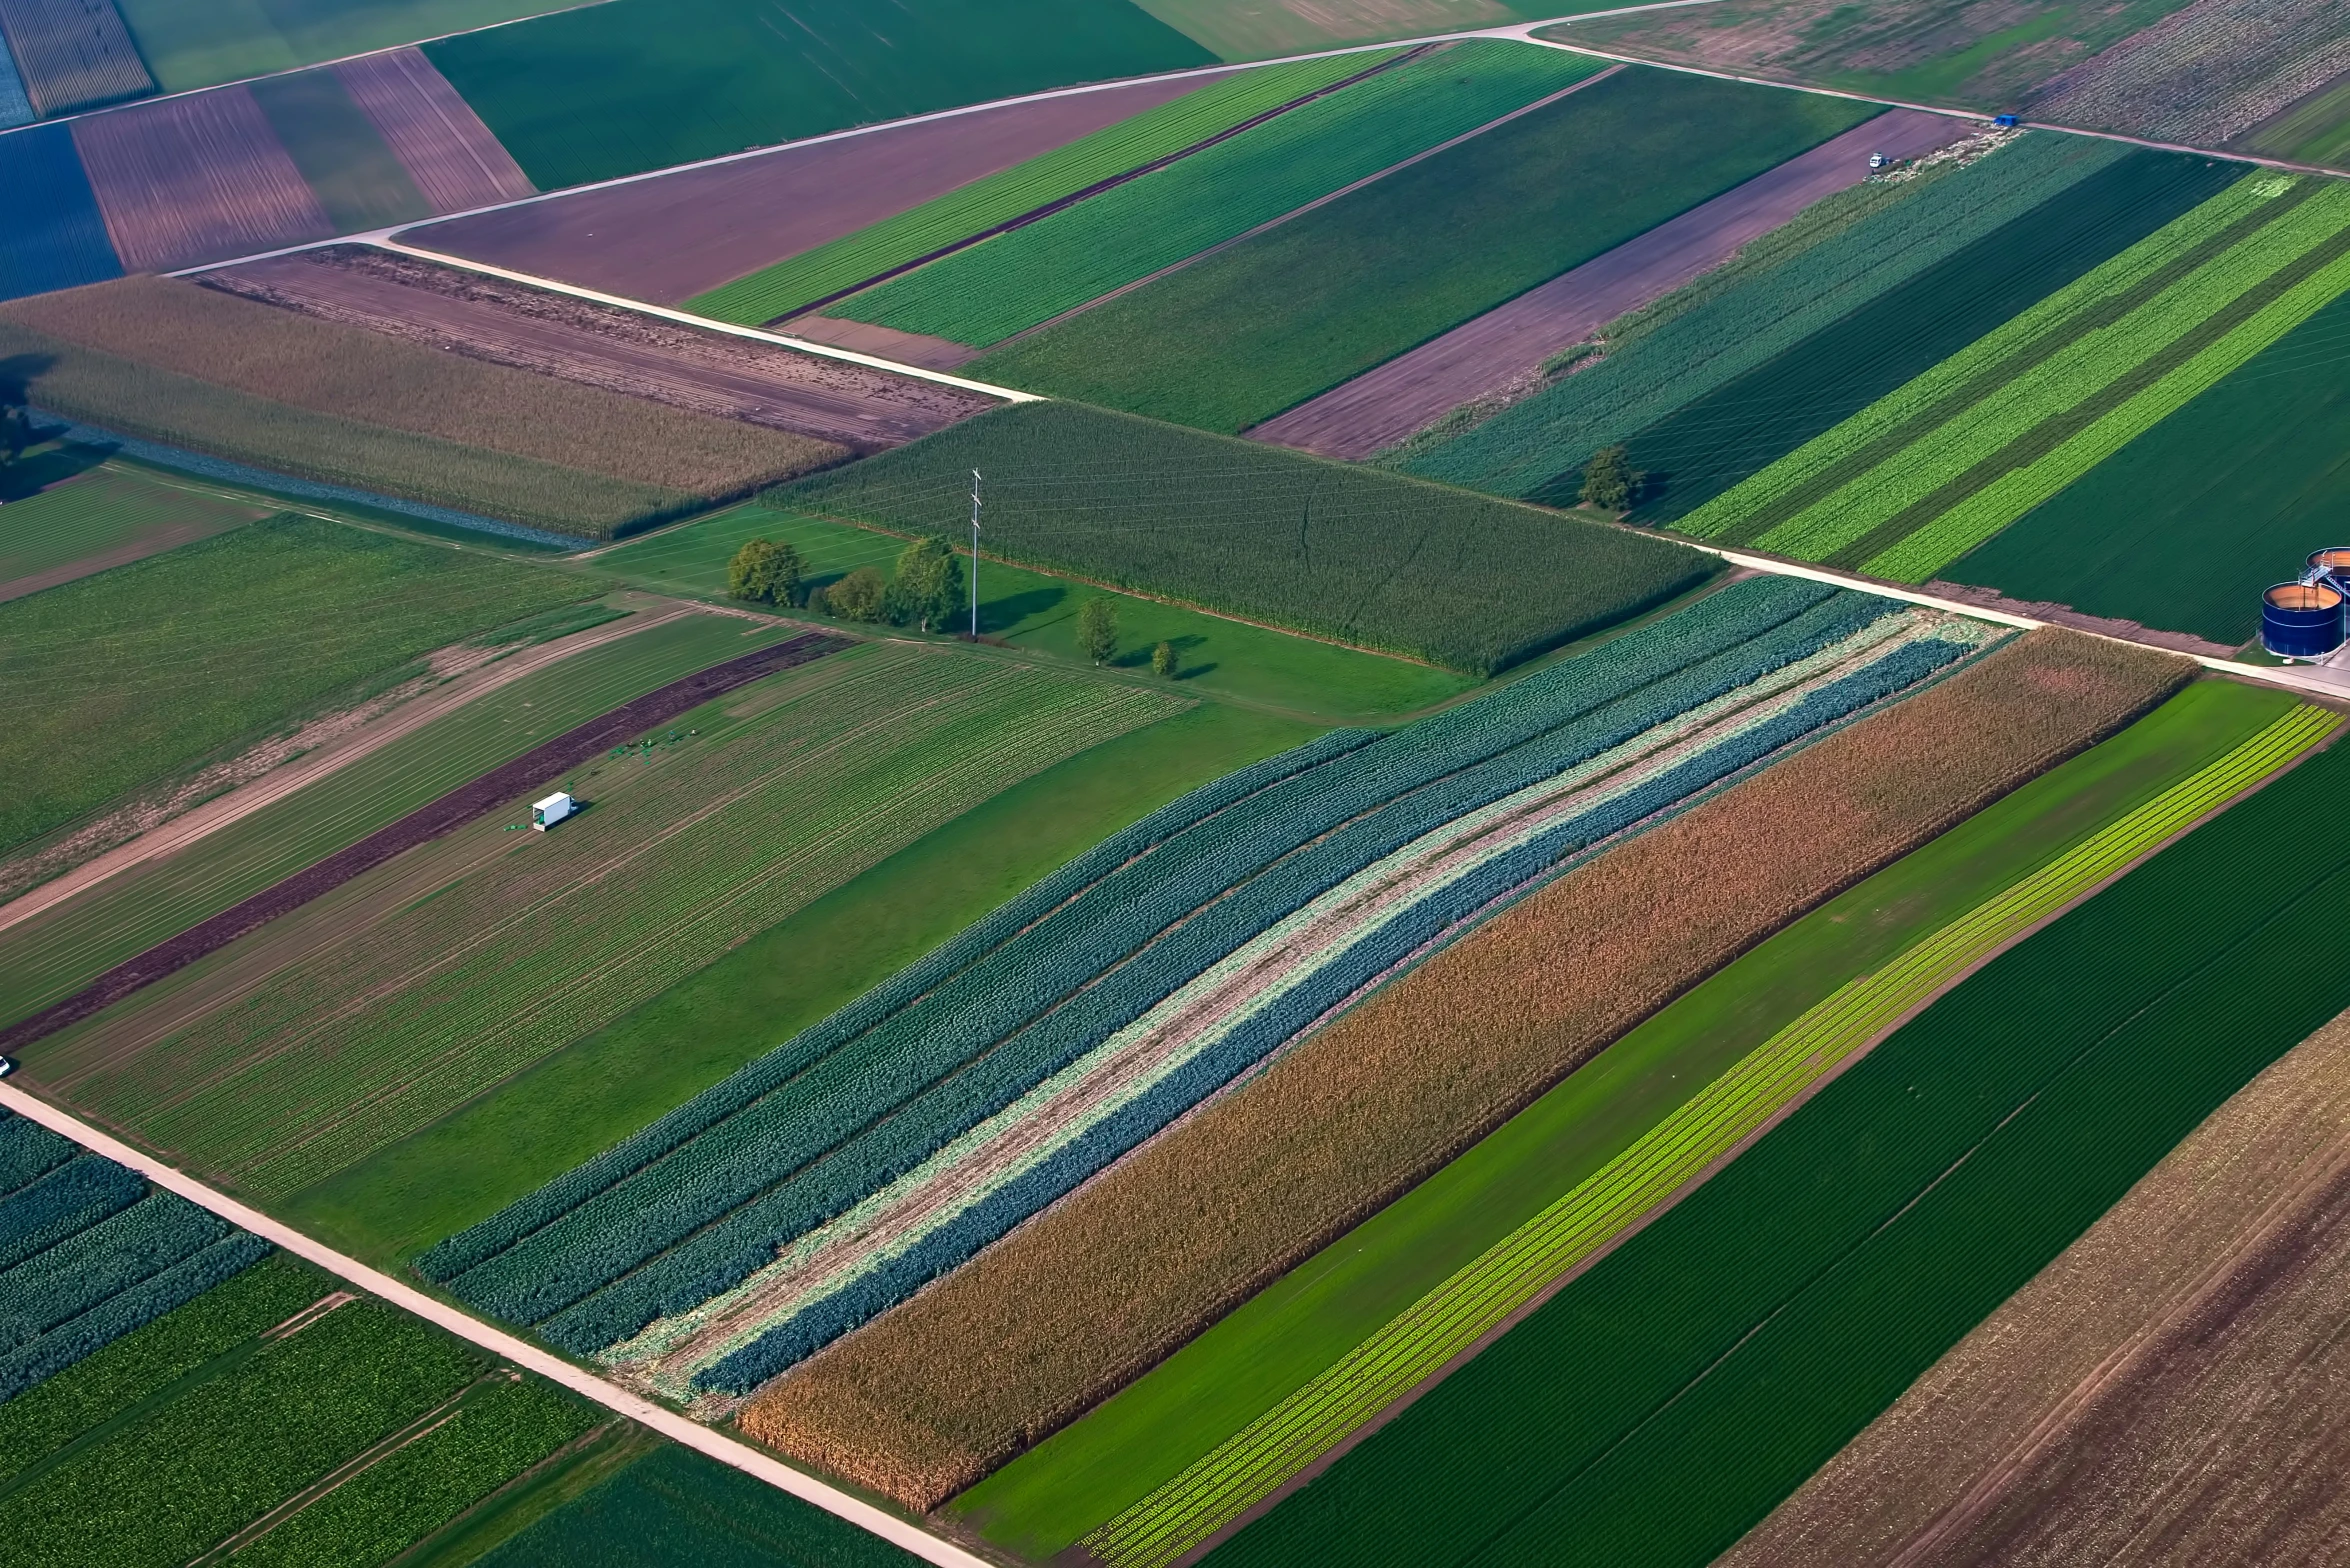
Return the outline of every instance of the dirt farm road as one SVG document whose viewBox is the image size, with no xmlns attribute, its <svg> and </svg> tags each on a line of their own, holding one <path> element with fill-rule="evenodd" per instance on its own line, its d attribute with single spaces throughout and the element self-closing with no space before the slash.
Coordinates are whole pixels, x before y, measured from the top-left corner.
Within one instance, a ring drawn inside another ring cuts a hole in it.
<svg viewBox="0 0 2350 1568">
<path fill-rule="evenodd" d="M 941 1568 L 995 1568 L 984 1559 L 858 1499 L 741 1442 L 655 1404 L 333 1250 L 16 1087 L 0 1081 L 0 1107 L 14 1111 L 108 1159 L 135 1170 L 154 1183 L 324 1269 L 352 1285 L 686 1447 L 787 1492 Z"/>
<path fill-rule="evenodd" d="M 152 829 L 0 906 L 0 931 L 40 915 L 101 882 L 141 864 L 174 853 L 308 785 L 357 762 L 424 725 L 532 673 L 577 654 L 697 611 L 682 603 L 673 607 L 639 612 L 624 619 L 535 646 L 481 666 L 394 708 L 387 714 Z"/>
</svg>

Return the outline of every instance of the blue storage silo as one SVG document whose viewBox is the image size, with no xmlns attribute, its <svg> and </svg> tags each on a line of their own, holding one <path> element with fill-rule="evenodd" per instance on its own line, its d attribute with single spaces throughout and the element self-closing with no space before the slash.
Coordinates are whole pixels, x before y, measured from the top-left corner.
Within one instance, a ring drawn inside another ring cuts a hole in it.
<svg viewBox="0 0 2350 1568">
<path fill-rule="evenodd" d="M 2278 584 L 2263 594 L 2261 641 L 2274 656 L 2314 660 L 2334 651 L 2344 641 L 2344 594 L 2324 582 Z"/>
</svg>

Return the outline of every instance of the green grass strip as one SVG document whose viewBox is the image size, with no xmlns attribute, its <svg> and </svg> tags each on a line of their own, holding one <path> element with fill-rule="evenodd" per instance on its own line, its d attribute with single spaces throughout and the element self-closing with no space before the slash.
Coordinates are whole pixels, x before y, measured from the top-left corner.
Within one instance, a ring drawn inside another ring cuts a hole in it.
<svg viewBox="0 0 2350 1568">
<path fill-rule="evenodd" d="M 2271 346 L 2350 289 L 2350 256 L 2329 263 L 2211 344 L 2036 461 L 2009 472 L 1870 559 L 1861 569 L 1872 575 L 1907 582 L 1926 581 L 2057 494 Z"/>
<path fill-rule="evenodd" d="M 2250 175 L 2049 296 L 1924 373 L 1693 512 L 1676 526 L 1682 532 L 1706 538 L 1721 535 L 1821 478 L 2014 357 L 2064 337 L 2078 318 L 2112 297 L 2136 287 L 2291 188 L 2278 175 Z"/>
<path fill-rule="evenodd" d="M 2031 432 L 2046 419 L 2076 407 L 2350 225 L 2350 189 L 2331 187 L 2268 224 L 2108 325 L 2090 331 L 1979 398 L 1801 513 L 1760 537 L 1761 548 L 1818 560 L 1863 537 Z"/>
<path fill-rule="evenodd" d="M 1992 954 L 2316 744 L 2341 722 L 2328 710 L 2302 704 L 2209 765 L 2106 827 L 1999 894 L 1923 938 L 1874 973 L 1856 978 L 1791 1022 L 1590 1177 L 1425 1295 L 1307 1384 L 1168 1482 L 1086 1537 L 1083 1545 L 1112 1568 L 1163 1568 L 1239 1517 L 1417 1384 L 1460 1355 L 1749 1138 L 1790 1103 Z"/>
<path fill-rule="evenodd" d="M 687 300 L 685 308 L 715 319 L 747 325 L 770 321 L 1108 178 L 1128 172 L 1400 54 L 1400 50 L 1307 60 L 1238 72 L 1176 99 L 881 221 Z"/>
</svg>

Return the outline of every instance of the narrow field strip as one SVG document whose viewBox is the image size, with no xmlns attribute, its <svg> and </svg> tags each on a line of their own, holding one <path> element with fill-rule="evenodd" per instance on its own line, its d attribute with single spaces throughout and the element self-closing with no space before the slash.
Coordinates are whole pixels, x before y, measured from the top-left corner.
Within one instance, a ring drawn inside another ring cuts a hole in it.
<svg viewBox="0 0 2350 1568">
<path fill-rule="evenodd" d="M 1164 1568 L 1227 1526 L 1391 1404 L 1465 1352 L 1737 1147 L 1794 1100 L 1982 960 L 2330 735 L 2341 721 L 2327 710 L 2305 705 L 1965 916 L 1939 929 L 1876 972 L 1854 980 L 1792 1022 L 1587 1180 L 1438 1287 L 1264 1416 L 1083 1540 L 1090 1552 L 1114 1568 Z"/>
<path fill-rule="evenodd" d="M 803 312 L 996 232 L 1048 215 L 1049 211 L 1172 159 L 1193 154 L 1224 137 L 1294 108 L 1357 77 L 1387 68 L 1404 50 L 1288 62 L 1242 71 L 1009 169 L 971 182 L 945 195 L 686 300 L 683 308 L 723 321 L 753 327 Z"/>
</svg>

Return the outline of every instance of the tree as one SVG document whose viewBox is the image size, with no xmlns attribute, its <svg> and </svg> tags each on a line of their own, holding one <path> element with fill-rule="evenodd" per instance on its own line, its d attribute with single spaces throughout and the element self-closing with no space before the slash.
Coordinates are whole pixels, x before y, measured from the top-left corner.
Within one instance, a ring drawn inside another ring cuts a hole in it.
<svg viewBox="0 0 2350 1568">
<path fill-rule="evenodd" d="M 729 594 L 740 599 L 790 606 L 798 599 L 805 568 L 796 547 L 788 542 L 778 543 L 762 537 L 749 541 L 733 556 L 728 569 Z"/>
<path fill-rule="evenodd" d="M 0 469 L 10 466 L 21 457 L 30 440 L 29 416 L 21 404 L 9 402 L 0 405 Z"/>
<path fill-rule="evenodd" d="M 1117 649 L 1116 607 L 1114 600 L 1102 595 L 1087 600 L 1080 610 L 1077 626 L 1077 636 L 1080 649 L 1098 666 L 1115 656 Z"/>
<path fill-rule="evenodd" d="M 898 624 L 917 623 L 923 631 L 943 630 L 950 625 L 963 600 L 965 579 L 962 560 L 942 539 L 932 536 L 918 539 L 901 551 L 890 588 L 889 619 Z"/>
<path fill-rule="evenodd" d="M 1647 475 L 1630 467 L 1625 446 L 1619 444 L 1604 448 L 1593 454 L 1585 466 L 1583 483 L 1579 499 L 1582 504 L 1619 512 L 1628 510 L 1638 498 L 1640 487 Z"/>
<path fill-rule="evenodd" d="M 1154 647 L 1151 658 L 1151 668 L 1154 674 L 1163 678 L 1174 678 L 1178 669 L 1178 656 L 1171 641 L 1162 640 Z"/>
<path fill-rule="evenodd" d="M 846 619 L 869 623 L 882 621 L 887 590 L 881 574 L 873 567 L 866 566 L 855 569 L 827 589 L 827 603 L 833 613 Z"/>
</svg>

